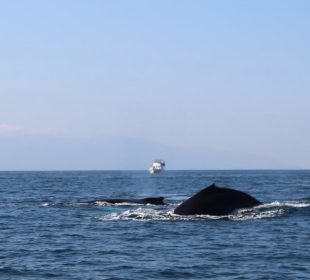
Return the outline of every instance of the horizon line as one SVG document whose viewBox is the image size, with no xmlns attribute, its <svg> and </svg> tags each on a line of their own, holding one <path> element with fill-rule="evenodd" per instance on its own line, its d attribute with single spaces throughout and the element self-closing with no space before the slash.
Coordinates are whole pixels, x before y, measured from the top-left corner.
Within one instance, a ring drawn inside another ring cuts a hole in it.
<svg viewBox="0 0 310 280">
<path fill-rule="evenodd" d="M 0 172 L 148 172 L 148 169 L 31 169 L 27 170 L 19 169 L 14 170 L 14 169 L 6 170 L 0 170 Z M 241 169 L 243 168 L 230 169 L 225 168 L 221 169 L 216 168 L 214 169 L 169 169 L 164 171 L 163 173 L 170 172 L 170 171 L 174 172 L 191 171 L 310 171 L 310 168 L 247 168 Z"/>
</svg>

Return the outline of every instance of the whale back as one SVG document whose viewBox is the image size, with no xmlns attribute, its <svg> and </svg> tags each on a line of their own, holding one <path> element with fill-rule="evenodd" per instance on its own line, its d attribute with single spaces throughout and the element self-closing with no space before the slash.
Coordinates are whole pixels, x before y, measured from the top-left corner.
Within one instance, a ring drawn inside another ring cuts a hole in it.
<svg viewBox="0 0 310 280">
<path fill-rule="evenodd" d="M 166 203 L 164 201 L 164 197 L 147 197 L 149 198 L 144 198 L 143 200 L 145 204 L 161 205 L 165 205 Z"/>
<path fill-rule="evenodd" d="M 220 187 L 214 184 L 213 184 L 197 193 L 193 196 L 188 199 L 178 206 L 174 211 L 175 214 L 184 215 L 226 215 L 232 212 L 233 210 L 241 208 L 248 208 L 256 206 L 262 204 L 253 197 L 243 192 L 233 189 Z"/>
<path fill-rule="evenodd" d="M 165 205 L 164 198 L 165 197 L 148 197 L 146 198 L 139 199 L 123 198 L 102 198 L 94 200 L 84 201 L 84 203 L 88 203 L 92 204 L 100 202 L 104 202 L 112 204 L 126 203 L 141 204 L 146 204 L 161 205 Z"/>
</svg>

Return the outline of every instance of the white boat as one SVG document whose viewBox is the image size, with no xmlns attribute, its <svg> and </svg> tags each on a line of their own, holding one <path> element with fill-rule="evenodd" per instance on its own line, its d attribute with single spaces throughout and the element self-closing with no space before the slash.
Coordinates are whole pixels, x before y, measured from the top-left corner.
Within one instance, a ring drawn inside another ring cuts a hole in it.
<svg viewBox="0 0 310 280">
<path fill-rule="evenodd" d="M 149 169 L 149 172 L 152 174 L 156 173 L 160 173 L 160 172 L 164 171 L 165 165 L 165 161 L 161 160 L 155 160 L 152 164 Z"/>
</svg>

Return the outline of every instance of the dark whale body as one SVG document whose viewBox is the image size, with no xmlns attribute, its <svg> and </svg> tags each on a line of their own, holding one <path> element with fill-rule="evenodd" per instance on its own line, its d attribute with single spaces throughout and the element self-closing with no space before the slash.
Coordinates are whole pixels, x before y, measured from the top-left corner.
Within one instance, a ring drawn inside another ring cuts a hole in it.
<svg viewBox="0 0 310 280">
<path fill-rule="evenodd" d="M 124 203 L 143 204 L 164 205 L 165 205 L 164 198 L 165 197 L 147 197 L 149 198 L 136 199 L 118 198 L 104 198 L 88 201 L 84 202 L 87 203 L 91 203 L 93 204 L 103 202 L 114 204 L 120 203 Z"/>
<path fill-rule="evenodd" d="M 262 203 L 251 196 L 243 192 L 237 190 L 226 188 L 220 187 L 215 184 L 212 184 L 199 192 L 185 201 L 177 207 L 174 211 L 175 214 L 184 215 L 210 215 L 219 216 L 226 215 L 230 214 L 233 210 L 243 208 L 248 208 L 256 206 Z"/>
</svg>

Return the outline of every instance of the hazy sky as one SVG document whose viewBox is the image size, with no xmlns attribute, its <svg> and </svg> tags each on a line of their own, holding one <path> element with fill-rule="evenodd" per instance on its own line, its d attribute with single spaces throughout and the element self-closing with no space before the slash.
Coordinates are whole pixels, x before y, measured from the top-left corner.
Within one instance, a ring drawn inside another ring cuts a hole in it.
<svg viewBox="0 0 310 280">
<path fill-rule="evenodd" d="M 166 159 L 168 169 L 310 168 L 310 1 L 260 1 L 155 0 L 151 1 L 88 1 L 66 0 L 52 1 L 13 0 L 0 2 L 0 170 L 62 169 L 147 169 L 152 160 L 158 157 Z"/>
</svg>

